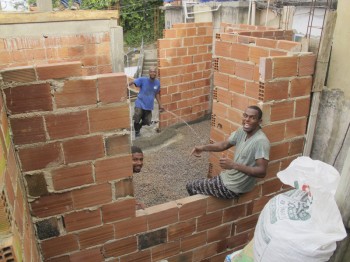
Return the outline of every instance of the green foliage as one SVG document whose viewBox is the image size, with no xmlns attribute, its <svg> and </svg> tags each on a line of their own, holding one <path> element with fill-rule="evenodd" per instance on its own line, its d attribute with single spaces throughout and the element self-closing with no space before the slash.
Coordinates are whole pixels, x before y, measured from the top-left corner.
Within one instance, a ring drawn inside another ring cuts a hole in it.
<svg viewBox="0 0 350 262">
<path fill-rule="evenodd" d="M 159 38 L 164 27 L 164 16 L 162 12 L 160 12 L 159 7 L 163 4 L 163 0 L 123 0 L 120 4 L 120 16 L 121 26 L 123 27 L 124 35 L 124 40 L 128 46 L 140 46 L 143 38 L 145 44 L 150 43 Z M 155 24 L 155 14 L 158 12 L 159 16 L 158 23 L 156 26 Z M 158 35 L 154 35 L 156 34 L 155 26 L 159 29 L 158 31 Z"/>
<path fill-rule="evenodd" d="M 99 10 L 113 9 L 113 8 L 116 4 L 119 1 L 117 0 L 82 0 L 81 7 L 82 9 Z"/>
</svg>

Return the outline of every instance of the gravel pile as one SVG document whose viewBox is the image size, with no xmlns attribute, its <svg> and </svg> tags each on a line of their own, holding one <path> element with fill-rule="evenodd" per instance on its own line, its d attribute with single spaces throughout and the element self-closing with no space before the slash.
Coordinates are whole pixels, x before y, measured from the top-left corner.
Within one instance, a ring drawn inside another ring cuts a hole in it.
<svg viewBox="0 0 350 262">
<path fill-rule="evenodd" d="M 176 135 L 158 146 L 149 148 L 142 148 L 144 152 L 144 163 L 142 171 L 138 174 L 134 174 L 134 186 L 135 198 L 143 203 L 148 207 L 183 198 L 188 196 L 185 186 L 187 182 L 194 179 L 207 177 L 209 164 L 208 159 L 208 153 L 203 153 L 201 159 L 189 155 L 195 145 L 204 144 L 209 143 L 210 120 L 203 121 L 189 126 L 185 125 L 180 127 L 175 130 Z M 157 134 L 151 139 L 157 139 Z"/>
</svg>

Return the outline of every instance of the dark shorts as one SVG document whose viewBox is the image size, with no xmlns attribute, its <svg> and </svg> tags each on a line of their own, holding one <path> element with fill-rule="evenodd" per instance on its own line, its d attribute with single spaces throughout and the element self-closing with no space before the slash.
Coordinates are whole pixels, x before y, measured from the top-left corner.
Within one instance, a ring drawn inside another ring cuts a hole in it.
<svg viewBox="0 0 350 262">
<path fill-rule="evenodd" d="M 150 110 L 144 110 L 140 108 L 135 107 L 134 109 L 134 113 L 133 118 L 134 122 L 137 123 L 144 125 L 150 125 L 152 120 L 152 111 Z"/>
<path fill-rule="evenodd" d="M 220 176 L 215 176 L 215 177 L 207 179 L 205 179 L 205 178 L 192 181 L 188 183 L 187 182 L 186 188 L 189 194 L 190 195 L 194 195 L 199 194 L 215 196 L 216 197 L 226 199 L 237 199 L 239 196 L 239 194 L 233 192 L 226 188 L 223 183 Z"/>
</svg>

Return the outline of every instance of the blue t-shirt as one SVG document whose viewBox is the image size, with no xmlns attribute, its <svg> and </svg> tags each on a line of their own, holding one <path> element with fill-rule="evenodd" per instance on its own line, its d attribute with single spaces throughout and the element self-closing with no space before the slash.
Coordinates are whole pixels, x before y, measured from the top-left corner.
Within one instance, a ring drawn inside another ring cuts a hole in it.
<svg viewBox="0 0 350 262">
<path fill-rule="evenodd" d="M 135 79 L 134 82 L 135 85 L 140 88 L 140 92 L 139 93 L 136 101 L 135 102 L 135 107 L 144 109 L 145 110 L 153 110 L 154 106 L 154 99 L 156 94 L 160 92 L 160 82 L 157 78 L 153 80 L 148 77 L 143 77 Z"/>
</svg>

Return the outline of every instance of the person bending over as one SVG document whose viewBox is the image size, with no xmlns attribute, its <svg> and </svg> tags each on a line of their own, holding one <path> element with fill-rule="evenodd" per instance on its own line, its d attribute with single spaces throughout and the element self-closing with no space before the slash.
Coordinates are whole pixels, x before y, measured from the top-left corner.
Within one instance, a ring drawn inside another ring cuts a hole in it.
<svg viewBox="0 0 350 262">
<path fill-rule="evenodd" d="M 134 115 L 133 115 L 135 134 L 136 137 L 140 136 L 140 131 L 143 125 L 150 125 L 152 118 L 152 111 L 154 108 L 154 97 L 157 101 L 159 106 L 159 110 L 161 113 L 164 109 L 161 104 L 160 97 L 160 81 L 156 77 L 156 68 L 152 66 L 149 70 L 149 77 L 140 77 L 129 83 L 129 86 L 134 85 L 140 89 L 139 93 L 135 102 Z"/>
<path fill-rule="evenodd" d="M 203 151 L 208 152 L 221 152 L 235 146 L 234 158 L 232 159 L 222 156 L 219 161 L 221 169 L 225 169 L 219 175 L 208 179 L 200 179 L 189 182 L 186 186 L 189 195 L 201 194 L 214 196 L 219 198 L 228 199 L 238 198 L 240 194 L 248 192 L 252 190 L 256 183 L 256 178 L 261 178 L 265 177 L 269 159 L 270 143 L 260 126 L 262 119 L 262 112 L 260 108 L 256 106 L 249 106 L 243 114 L 241 127 L 231 134 L 228 140 L 211 144 L 197 146 L 192 150 L 191 154 L 199 158 Z"/>
</svg>

